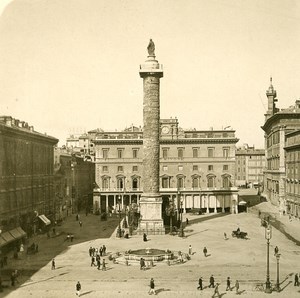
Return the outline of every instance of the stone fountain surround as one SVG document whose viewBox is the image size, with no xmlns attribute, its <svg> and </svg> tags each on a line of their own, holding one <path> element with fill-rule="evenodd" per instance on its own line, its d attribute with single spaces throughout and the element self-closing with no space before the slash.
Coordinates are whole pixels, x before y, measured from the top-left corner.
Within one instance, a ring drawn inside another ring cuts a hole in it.
<svg viewBox="0 0 300 298">
<path fill-rule="evenodd" d="M 139 265 L 140 263 L 140 259 L 142 258 L 147 262 L 155 262 L 157 263 L 165 261 L 169 263 L 179 263 L 179 251 L 162 250 L 160 249 L 147 248 L 145 249 L 130 250 L 123 252 L 118 252 L 111 254 L 111 256 L 115 261 L 115 263 L 127 265 L 130 263 L 130 265 L 135 265 L 133 264 Z M 138 254 L 134 252 L 136 252 L 144 250 L 148 250 L 149 249 L 151 253 L 151 250 L 159 251 L 160 253 L 149 255 L 151 254 Z M 185 262 L 190 259 L 190 256 L 186 253 L 184 253 L 180 251 L 182 255 L 184 262 Z"/>
</svg>

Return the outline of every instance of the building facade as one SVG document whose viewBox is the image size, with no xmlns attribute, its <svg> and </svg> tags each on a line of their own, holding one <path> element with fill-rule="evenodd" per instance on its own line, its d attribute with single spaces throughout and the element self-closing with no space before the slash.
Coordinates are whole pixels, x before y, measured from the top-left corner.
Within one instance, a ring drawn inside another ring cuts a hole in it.
<svg viewBox="0 0 300 298">
<path fill-rule="evenodd" d="M 286 176 L 286 172 L 285 141 L 286 135 L 291 132 L 300 129 L 300 101 L 297 100 L 294 105 L 286 109 L 280 109 L 276 108 L 277 96 L 276 90 L 274 88 L 271 81 L 270 86 L 266 93 L 268 100 L 268 109 L 265 115 L 265 122 L 262 128 L 265 133 L 265 145 L 266 167 L 264 174 L 265 178 L 264 193 L 267 198 L 271 201 L 271 203 L 279 207 L 279 212 L 287 212 L 287 205 L 285 192 Z"/>
<path fill-rule="evenodd" d="M 92 201 L 94 184 L 95 182 L 95 164 L 89 160 L 87 160 L 80 155 L 78 155 L 67 148 L 55 148 L 54 157 L 54 176 L 55 208 L 56 220 L 60 220 L 74 213 L 81 211 L 85 211 L 90 212 L 93 205 Z"/>
<path fill-rule="evenodd" d="M 260 186 L 263 186 L 264 177 L 263 172 L 265 168 L 265 149 L 255 149 L 254 146 L 250 147 L 247 145 L 242 147 L 237 148 L 235 153 L 236 159 L 236 175 L 235 173 L 236 181 L 236 186 L 255 187 L 260 188 Z"/>
<path fill-rule="evenodd" d="M 163 200 L 162 205 L 163 212 L 171 200 L 179 208 L 179 198 L 183 199 L 182 212 L 189 212 L 195 209 L 205 212 L 237 212 L 238 197 L 235 185 L 235 146 L 238 141 L 233 130 L 184 130 L 179 127 L 177 119 L 160 119 L 160 148 L 159 190 Z M 96 181 L 98 188 L 94 190 L 94 208 L 106 211 L 116 208 L 117 201 L 120 197 L 122 207 L 127 206 L 133 202 L 138 203 L 143 190 L 143 132 L 141 128 L 133 126 L 120 132 L 100 132 L 94 139 L 96 158 Z"/>
<path fill-rule="evenodd" d="M 29 236 L 34 232 L 35 222 L 37 215 L 45 215 L 52 219 L 54 210 L 53 175 L 53 148 L 58 141 L 57 139 L 37 132 L 24 121 L 20 121 L 9 116 L 0 116 L 0 159 L 1 163 L 0 170 L 0 230 L 7 231 L 20 226 Z"/>
<path fill-rule="evenodd" d="M 296 131 L 286 134 L 286 143 L 285 147 L 286 155 L 286 182 L 285 186 L 286 192 L 286 205 L 287 213 L 299 219 L 300 217 L 300 130 L 296 130 Z"/>
</svg>

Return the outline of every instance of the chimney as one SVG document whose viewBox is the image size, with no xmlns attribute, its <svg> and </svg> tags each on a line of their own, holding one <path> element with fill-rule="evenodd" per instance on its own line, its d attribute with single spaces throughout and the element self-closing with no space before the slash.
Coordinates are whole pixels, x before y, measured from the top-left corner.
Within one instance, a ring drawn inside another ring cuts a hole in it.
<svg viewBox="0 0 300 298">
<path fill-rule="evenodd" d="M 300 100 L 296 100 L 295 102 L 295 106 L 298 110 L 300 107 Z"/>
<path fill-rule="evenodd" d="M 17 119 L 15 119 L 15 126 L 19 127 L 19 122 L 21 122 Z"/>
<path fill-rule="evenodd" d="M 34 132 L 34 126 L 29 126 L 29 130 L 32 132 Z"/>
<path fill-rule="evenodd" d="M 14 119 L 10 116 L 6 116 L 8 117 L 5 117 L 5 124 L 9 126 L 12 126 L 12 119 Z"/>
</svg>

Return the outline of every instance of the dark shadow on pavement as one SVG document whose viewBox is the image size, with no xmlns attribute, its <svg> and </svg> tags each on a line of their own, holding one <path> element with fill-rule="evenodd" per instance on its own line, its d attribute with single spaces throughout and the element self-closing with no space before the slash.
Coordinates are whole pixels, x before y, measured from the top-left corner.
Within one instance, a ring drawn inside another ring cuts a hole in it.
<svg viewBox="0 0 300 298">
<path fill-rule="evenodd" d="M 227 294 L 225 291 L 224 293 L 220 293 L 219 296 L 220 297 L 221 297 Z"/>
<path fill-rule="evenodd" d="M 82 296 L 87 295 L 95 291 L 87 291 L 89 292 L 85 292 L 79 295 Z"/>
<path fill-rule="evenodd" d="M 246 291 L 244 290 L 240 291 L 237 291 L 236 294 L 239 295 L 240 295 Z"/>
<path fill-rule="evenodd" d="M 156 290 L 156 294 L 160 294 L 158 293 L 165 291 L 170 291 L 170 289 L 162 288 Z"/>
</svg>

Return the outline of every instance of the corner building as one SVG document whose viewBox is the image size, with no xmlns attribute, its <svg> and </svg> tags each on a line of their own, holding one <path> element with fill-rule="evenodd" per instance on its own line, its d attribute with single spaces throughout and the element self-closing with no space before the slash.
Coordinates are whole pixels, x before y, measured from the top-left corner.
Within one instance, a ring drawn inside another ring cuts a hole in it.
<svg viewBox="0 0 300 298">
<path fill-rule="evenodd" d="M 160 135 L 159 148 L 160 152 L 159 181 L 159 192 L 162 197 L 162 212 L 163 214 L 170 201 L 174 202 L 177 208 L 180 206 L 179 199 L 183 199 L 183 212 L 200 211 L 205 212 L 226 212 L 237 213 L 238 201 L 237 189 L 235 185 L 235 147 L 238 140 L 235 136 L 235 130 L 184 130 L 179 127 L 178 119 L 160 119 Z M 94 138 L 96 157 L 96 182 L 98 187 L 94 191 L 94 210 L 108 211 L 116 208 L 118 198 L 121 198 L 121 205 L 123 209 L 133 202 L 139 204 L 140 198 L 143 191 L 143 132 L 141 128 L 133 126 L 120 132 L 110 132 L 100 131 Z"/>
</svg>

